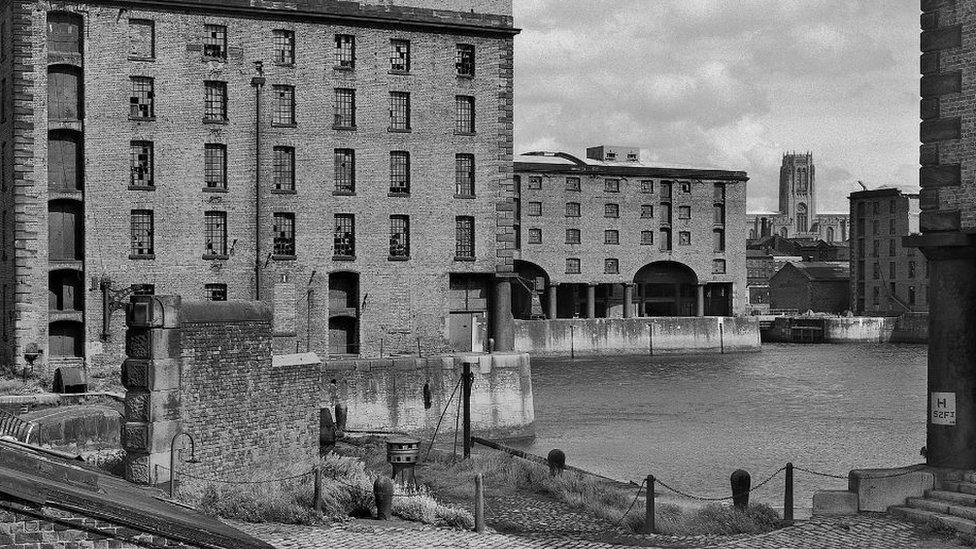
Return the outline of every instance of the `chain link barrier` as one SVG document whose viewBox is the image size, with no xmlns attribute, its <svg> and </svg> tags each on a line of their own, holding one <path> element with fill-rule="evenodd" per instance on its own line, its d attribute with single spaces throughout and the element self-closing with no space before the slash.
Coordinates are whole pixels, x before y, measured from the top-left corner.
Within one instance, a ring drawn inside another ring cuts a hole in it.
<svg viewBox="0 0 976 549">
<path fill-rule="evenodd" d="M 629 507 L 623 514 L 614 524 L 615 529 L 619 527 L 626 518 L 628 514 L 632 511 L 646 485 L 646 478 L 639 486 Z"/>
<path fill-rule="evenodd" d="M 177 471 L 179 476 L 201 481 L 215 483 L 233 485 L 254 485 L 279 483 L 309 476 L 314 476 L 315 468 L 306 472 L 290 476 L 275 479 L 246 481 L 238 481 L 222 479 L 208 478 L 197 476 L 181 471 Z M 155 465 L 159 469 L 170 471 L 170 468 L 162 465 Z"/>
</svg>

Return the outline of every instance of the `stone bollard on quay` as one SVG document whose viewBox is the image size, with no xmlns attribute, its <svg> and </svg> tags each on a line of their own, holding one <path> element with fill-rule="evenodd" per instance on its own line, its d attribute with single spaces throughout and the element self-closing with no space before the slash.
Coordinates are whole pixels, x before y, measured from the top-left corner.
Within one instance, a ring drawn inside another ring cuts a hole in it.
<svg viewBox="0 0 976 549">
<path fill-rule="evenodd" d="M 565 468 L 566 464 L 566 457 L 564 451 L 557 449 L 552 449 L 547 456 L 547 460 L 549 467 L 550 476 L 556 476 L 561 474 Z"/>
<path fill-rule="evenodd" d="M 742 511 L 746 510 L 748 506 L 751 483 L 751 476 L 746 470 L 738 469 L 732 473 L 730 478 L 732 493 L 734 507 Z"/>
<path fill-rule="evenodd" d="M 374 482 L 373 492 L 377 510 L 377 520 L 390 520 L 392 516 L 392 504 L 394 492 L 394 488 L 392 480 L 384 476 L 378 476 Z"/>
</svg>

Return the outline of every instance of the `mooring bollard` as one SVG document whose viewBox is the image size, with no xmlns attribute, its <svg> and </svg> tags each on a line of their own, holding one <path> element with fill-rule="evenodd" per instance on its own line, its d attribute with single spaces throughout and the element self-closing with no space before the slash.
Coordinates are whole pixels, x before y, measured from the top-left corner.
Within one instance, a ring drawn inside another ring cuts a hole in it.
<svg viewBox="0 0 976 549">
<path fill-rule="evenodd" d="M 575 327 L 572 325 L 570 325 L 570 343 L 571 359 L 575 359 L 575 331 Z"/>
<path fill-rule="evenodd" d="M 748 507 L 748 503 L 751 483 L 751 476 L 747 471 L 740 469 L 733 472 L 730 477 L 733 501 L 734 506 L 738 509 L 744 510 Z"/>
<path fill-rule="evenodd" d="M 645 520 L 644 527 L 647 533 L 656 533 L 655 500 L 655 477 L 651 475 L 646 476 L 646 491 Z"/>
<path fill-rule="evenodd" d="M 335 421 L 337 432 L 337 438 L 343 438 L 346 427 L 348 414 L 348 409 L 345 404 L 335 404 Z"/>
<path fill-rule="evenodd" d="M 475 478 L 475 495 L 476 499 L 475 506 L 475 531 L 478 533 L 483 533 L 485 529 L 484 491 L 484 482 L 482 473 L 478 473 Z"/>
<path fill-rule="evenodd" d="M 557 449 L 552 449 L 547 456 L 547 462 L 549 466 L 550 476 L 555 476 L 561 474 L 565 468 L 566 464 L 566 457 L 564 451 Z"/>
<path fill-rule="evenodd" d="M 653 324 L 649 322 L 648 326 L 649 338 L 649 355 L 653 357 Z"/>
<path fill-rule="evenodd" d="M 794 465 L 790 462 L 786 464 L 785 475 L 784 504 L 784 511 L 783 515 L 784 521 L 787 525 L 792 525 L 794 521 Z"/>
<path fill-rule="evenodd" d="M 391 479 L 384 476 L 378 476 L 374 482 L 373 492 L 377 510 L 377 520 L 389 520 L 392 515 L 392 503 L 394 487 Z"/>
<path fill-rule="evenodd" d="M 321 513 L 321 468 L 317 465 L 313 470 L 314 477 L 313 496 L 313 508 L 316 513 Z"/>
</svg>

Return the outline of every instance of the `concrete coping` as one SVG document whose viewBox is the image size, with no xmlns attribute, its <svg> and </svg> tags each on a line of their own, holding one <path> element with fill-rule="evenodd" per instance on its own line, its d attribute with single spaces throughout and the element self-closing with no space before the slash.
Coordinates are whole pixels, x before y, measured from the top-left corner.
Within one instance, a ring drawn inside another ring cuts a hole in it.
<svg viewBox="0 0 976 549">
<path fill-rule="evenodd" d="M 272 367 L 277 368 L 296 366 L 319 366 L 322 362 L 316 353 L 312 352 L 302 353 L 283 355 L 276 355 L 272 356 Z"/>
<path fill-rule="evenodd" d="M 231 301 L 223 302 L 203 301 L 183 302 L 180 311 L 180 321 L 184 324 L 231 323 L 253 321 L 261 321 L 272 322 L 272 308 L 264 302 L 248 301 Z"/>
</svg>

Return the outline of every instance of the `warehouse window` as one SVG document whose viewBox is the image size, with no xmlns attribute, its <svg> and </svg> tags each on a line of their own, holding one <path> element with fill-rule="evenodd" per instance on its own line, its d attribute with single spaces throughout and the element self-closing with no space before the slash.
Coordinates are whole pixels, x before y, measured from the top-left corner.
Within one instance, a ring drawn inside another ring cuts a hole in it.
<svg viewBox="0 0 976 549">
<path fill-rule="evenodd" d="M 672 233 L 670 229 L 666 228 L 661 228 L 660 231 L 661 235 L 660 242 L 660 251 L 671 251 L 673 248 Z"/>
<path fill-rule="evenodd" d="M 691 219 L 691 206 L 679 206 L 678 211 L 678 219 Z"/>
<path fill-rule="evenodd" d="M 581 263 L 579 258 L 566 258 L 566 274 L 580 274 L 581 270 Z"/>
<path fill-rule="evenodd" d="M 392 130 L 406 131 L 411 129 L 410 118 L 410 94 L 406 92 L 390 92 L 390 106 L 389 110 L 390 116 L 389 129 Z"/>
<path fill-rule="evenodd" d="M 290 192 L 295 191 L 295 150 L 293 147 L 281 146 L 276 146 L 273 150 L 274 189 L 277 191 Z"/>
<path fill-rule="evenodd" d="M 52 52 L 77 53 L 82 53 L 82 27 L 83 21 L 81 17 L 75 14 L 62 12 L 50 12 L 47 17 L 47 30 L 48 50 Z"/>
<path fill-rule="evenodd" d="M 654 245 L 654 231 L 641 231 L 641 245 Z"/>
<path fill-rule="evenodd" d="M 333 217 L 335 222 L 334 229 L 334 256 L 345 259 L 354 258 L 356 254 L 355 245 L 355 219 L 353 214 L 337 214 Z"/>
<path fill-rule="evenodd" d="M 640 182 L 641 188 L 641 193 L 654 193 L 654 180 L 643 180 Z"/>
<path fill-rule="evenodd" d="M 604 183 L 605 185 L 605 192 L 612 193 L 618 193 L 620 190 L 620 179 L 605 179 Z"/>
<path fill-rule="evenodd" d="M 214 283 L 212 284 L 205 284 L 204 293 L 205 300 L 212 301 L 227 301 L 227 284 Z"/>
<path fill-rule="evenodd" d="M 409 217 L 401 215 L 390 216 L 390 245 L 389 254 L 391 259 L 405 259 L 409 258 L 410 252 L 410 246 Z"/>
<path fill-rule="evenodd" d="M 619 245 L 619 230 L 605 230 L 605 245 Z"/>
<path fill-rule="evenodd" d="M 218 81 L 205 81 L 205 107 L 204 120 L 211 121 L 221 122 L 228 120 L 227 87 L 227 83 Z"/>
<path fill-rule="evenodd" d="M 463 134 L 470 134 L 475 133 L 475 101 L 474 97 L 468 96 L 456 96 L 456 117 L 455 132 Z"/>
<path fill-rule="evenodd" d="M 205 144 L 205 186 L 209 189 L 227 189 L 227 150 L 225 145 L 221 144 Z"/>
<path fill-rule="evenodd" d="M 475 250 L 474 217 L 461 216 L 456 218 L 456 259 L 475 259 Z M 532 240 L 532 230 L 530 230 L 530 244 Z"/>
<path fill-rule="evenodd" d="M 691 245 L 691 233 L 687 231 L 679 231 L 679 244 L 684 246 Z"/>
<path fill-rule="evenodd" d="M 566 244 L 580 244 L 581 235 L 581 231 L 578 229 L 566 229 L 566 236 L 565 240 Z"/>
<path fill-rule="evenodd" d="M 468 154 L 456 154 L 456 196 L 463 197 L 475 197 L 475 176 L 474 155 Z"/>
<path fill-rule="evenodd" d="M 335 109 L 334 126 L 340 128 L 355 128 L 356 124 L 356 120 L 355 113 L 356 109 L 355 104 L 355 89 L 339 88 L 335 90 Z"/>
<path fill-rule="evenodd" d="M 528 232 L 528 244 L 542 244 L 542 228 L 530 228 Z"/>
<path fill-rule="evenodd" d="M 226 212 L 220 211 L 208 211 L 204 213 L 205 228 L 205 257 L 212 258 L 227 256 L 228 252 L 227 247 L 227 227 Z"/>
<path fill-rule="evenodd" d="M 714 252 L 725 252 L 726 249 L 725 232 L 723 229 L 713 229 L 713 234 Z"/>
<path fill-rule="evenodd" d="M 154 173 L 153 166 L 154 162 L 153 143 L 148 141 L 132 141 L 130 144 L 130 187 L 151 188 L 154 186 Z"/>
<path fill-rule="evenodd" d="M 606 258 L 605 261 L 605 274 L 619 274 L 619 260 L 615 258 Z"/>
<path fill-rule="evenodd" d="M 720 259 L 713 259 L 713 274 L 726 274 L 726 260 Z"/>
<path fill-rule="evenodd" d="M 605 218 L 619 218 L 619 205 L 614 203 L 609 203 L 605 205 Z"/>
<path fill-rule="evenodd" d="M 293 65 L 295 61 L 295 32 L 288 30 L 277 29 L 273 31 L 274 53 L 274 59 L 275 63 L 285 65 Z"/>
<path fill-rule="evenodd" d="M 203 51 L 204 57 L 223 60 L 227 58 L 227 27 L 219 25 L 205 25 L 205 33 Z"/>
<path fill-rule="evenodd" d="M 458 76 L 471 77 L 475 76 L 475 46 L 468 44 L 457 44 L 456 51 L 456 70 Z"/>
<path fill-rule="evenodd" d="M 129 51 L 129 57 L 133 59 L 151 59 L 155 58 L 155 42 L 154 23 L 152 20 L 130 19 L 128 30 L 130 50 Z"/>
<path fill-rule="evenodd" d="M 410 42 L 407 40 L 393 39 L 390 43 L 390 70 L 393 72 L 410 72 Z"/>
<path fill-rule="evenodd" d="M 410 193 L 410 153 L 406 151 L 392 151 L 390 154 L 390 194 L 401 195 L 405 195 Z"/>
<path fill-rule="evenodd" d="M 154 117 L 154 79 L 149 77 L 131 77 L 130 118 L 146 119 L 150 119 Z"/>
<path fill-rule="evenodd" d="M 529 176 L 528 181 L 528 190 L 542 190 L 542 176 Z"/>
<path fill-rule="evenodd" d="M 654 209 L 653 205 L 645 204 L 641 206 L 641 218 L 654 218 Z"/>
<path fill-rule="evenodd" d="M 542 202 L 529 202 L 527 205 L 527 216 L 542 216 Z"/>
<path fill-rule="evenodd" d="M 581 192 L 581 185 L 580 178 L 576 177 L 566 177 L 566 191 L 573 192 Z M 541 183 L 541 177 L 540 180 Z"/>
<path fill-rule="evenodd" d="M 130 214 L 130 222 L 131 244 L 130 255 L 134 258 L 151 258 L 154 254 L 154 223 L 152 210 L 132 210 Z"/>
<path fill-rule="evenodd" d="M 284 85 L 274 85 L 273 90 L 275 102 L 272 124 L 277 125 L 295 125 L 296 121 L 295 114 L 295 90 L 294 86 Z"/>
<path fill-rule="evenodd" d="M 337 34 L 335 37 L 335 51 L 334 62 L 336 68 L 353 69 L 355 64 L 355 37 L 351 35 Z"/>
<path fill-rule="evenodd" d="M 355 165 L 355 151 L 352 149 L 334 149 L 334 168 L 335 192 L 341 194 L 354 194 L 356 190 Z"/>
<path fill-rule="evenodd" d="M 566 202 L 566 217 L 580 217 L 580 203 L 574 202 Z"/>
<path fill-rule="evenodd" d="M 273 218 L 273 250 L 275 256 L 293 257 L 296 255 L 295 232 L 295 213 L 274 213 Z"/>
</svg>

